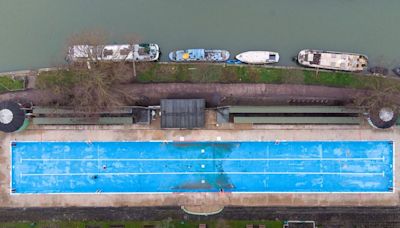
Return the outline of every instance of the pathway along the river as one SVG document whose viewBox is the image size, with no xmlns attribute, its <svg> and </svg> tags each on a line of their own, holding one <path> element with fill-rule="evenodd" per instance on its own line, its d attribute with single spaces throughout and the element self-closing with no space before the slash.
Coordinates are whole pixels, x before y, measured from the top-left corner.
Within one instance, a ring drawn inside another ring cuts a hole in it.
<svg viewBox="0 0 400 228">
<path fill-rule="evenodd" d="M 359 96 L 366 96 L 366 91 L 346 88 L 337 88 L 321 86 L 292 85 L 286 84 L 282 85 L 242 83 L 226 84 L 209 83 L 205 84 L 181 83 L 156 83 L 154 84 L 130 84 L 115 86 L 115 90 L 121 91 L 132 99 L 134 103 L 127 103 L 124 105 L 141 105 L 145 106 L 152 105 L 159 105 L 160 99 L 167 98 L 202 98 L 206 99 L 208 106 L 213 107 L 227 105 L 257 105 L 280 104 L 288 104 L 288 102 L 307 103 L 317 102 L 328 102 L 328 104 L 345 104 L 350 102 L 355 98 Z M 39 90 L 29 90 L 25 91 L 0 94 L 0 101 L 10 100 L 25 101 L 33 102 L 36 105 L 45 105 L 57 100 L 57 96 L 48 91 Z"/>
</svg>

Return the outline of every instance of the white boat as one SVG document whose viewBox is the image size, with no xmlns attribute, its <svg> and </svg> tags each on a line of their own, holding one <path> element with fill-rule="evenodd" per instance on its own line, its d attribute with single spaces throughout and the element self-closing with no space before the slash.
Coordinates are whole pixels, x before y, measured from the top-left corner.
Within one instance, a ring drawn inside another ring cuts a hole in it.
<svg viewBox="0 0 400 228">
<path fill-rule="evenodd" d="M 299 52 L 297 59 L 298 63 L 304 66 L 316 68 L 335 70 L 355 72 L 362 71 L 367 68 L 368 62 L 368 57 L 361 54 L 340 52 L 326 51 L 314 50 L 306 49 Z"/>
<path fill-rule="evenodd" d="M 265 51 L 248 51 L 238 54 L 236 57 L 239 61 L 250 64 L 270 64 L 279 62 L 279 57 L 280 59 L 279 53 L 275 52 Z"/>
<path fill-rule="evenodd" d="M 86 45 L 75 45 L 69 48 L 68 54 L 66 58 L 67 60 L 72 62 L 103 61 L 110 61 L 117 62 L 126 61 L 130 62 L 134 61 L 141 62 L 151 61 L 155 61 L 159 59 L 160 53 L 159 46 L 156 44 L 119 44 L 117 45 L 100 45 L 96 46 Z"/>
</svg>

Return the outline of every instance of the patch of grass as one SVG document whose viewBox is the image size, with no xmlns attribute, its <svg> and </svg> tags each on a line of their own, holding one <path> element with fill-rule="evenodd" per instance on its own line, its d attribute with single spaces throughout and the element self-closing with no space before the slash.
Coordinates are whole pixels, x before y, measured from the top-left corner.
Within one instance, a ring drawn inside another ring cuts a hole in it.
<svg viewBox="0 0 400 228">
<path fill-rule="evenodd" d="M 175 82 L 196 82 L 200 83 L 204 82 L 206 83 L 213 82 L 217 82 L 220 80 L 222 72 L 222 68 L 218 66 L 209 66 L 190 64 L 156 64 L 142 71 L 138 71 L 138 74 L 136 80 L 141 83 L 147 83 L 156 82 L 160 83 Z"/>
<path fill-rule="evenodd" d="M 331 72 L 321 71 L 317 72 L 313 70 L 305 69 L 268 68 L 260 66 L 241 66 L 225 65 L 203 64 L 179 64 L 173 63 L 169 64 L 147 63 L 139 63 L 137 69 L 136 83 L 141 83 L 252 83 L 285 84 L 319 85 L 324 86 L 361 89 L 374 89 L 378 83 L 380 87 L 389 86 L 398 86 L 400 89 L 400 80 L 389 78 L 341 72 Z M 59 85 L 64 85 L 73 84 L 76 78 L 70 71 L 61 70 L 57 72 L 45 72 L 40 74 L 37 83 L 39 88 L 47 88 Z"/>
<path fill-rule="evenodd" d="M 213 228 L 218 228 L 222 227 L 227 228 L 242 228 L 246 226 L 246 224 L 256 224 L 254 225 L 263 224 L 268 228 L 280 228 L 284 225 L 282 221 L 249 221 L 229 220 L 207 221 L 182 221 L 167 219 L 162 221 L 117 221 L 109 222 L 101 221 L 93 222 L 95 221 L 80 222 L 50 221 L 43 221 L 35 223 L 29 222 L 20 222 L 0 223 L 0 228 L 84 228 L 89 227 L 109 228 L 116 225 L 123 225 L 127 228 L 142 228 L 146 225 L 153 225 L 158 228 L 194 228 L 203 223 L 208 225 L 208 227 Z"/>
<path fill-rule="evenodd" d="M 146 64 L 148 65 L 142 64 L 137 64 L 137 71 L 138 75 L 137 76 L 137 80 L 142 82 L 146 82 L 161 81 L 162 79 L 161 75 L 157 74 L 157 70 L 159 67 L 159 65 L 157 64 Z M 170 74 L 174 72 L 169 72 L 166 74 Z"/>
<path fill-rule="evenodd" d="M 312 71 L 306 70 L 308 71 L 304 71 L 304 83 L 308 85 L 322 85 L 336 87 L 342 87 L 361 88 L 365 88 L 365 81 L 366 76 L 360 76 L 348 73 L 336 72 L 320 72 Z"/>
<path fill-rule="evenodd" d="M 281 69 L 269 68 L 258 68 L 257 71 L 260 76 L 260 81 L 263 83 L 277 84 L 281 84 L 284 82 L 284 78 L 283 77 L 285 71 Z"/>
<path fill-rule="evenodd" d="M 25 89 L 25 81 L 22 79 L 14 79 L 8 76 L 0 76 L 0 92 L 4 92 L 20 90 Z"/>
<path fill-rule="evenodd" d="M 36 87 L 40 89 L 44 89 L 58 87 L 65 87 L 72 86 L 77 80 L 78 75 L 76 75 L 70 71 L 64 70 L 60 70 L 56 71 L 42 72 L 38 75 L 36 83 Z"/>
<path fill-rule="evenodd" d="M 233 83 L 237 82 L 250 83 L 283 83 L 282 75 L 285 70 L 278 69 L 255 67 L 211 65 L 203 64 L 156 64 L 151 67 L 149 67 L 142 71 L 138 71 L 137 82 L 144 83 L 149 83 L 156 82 L 158 83 L 175 82 L 210 83 Z"/>
</svg>

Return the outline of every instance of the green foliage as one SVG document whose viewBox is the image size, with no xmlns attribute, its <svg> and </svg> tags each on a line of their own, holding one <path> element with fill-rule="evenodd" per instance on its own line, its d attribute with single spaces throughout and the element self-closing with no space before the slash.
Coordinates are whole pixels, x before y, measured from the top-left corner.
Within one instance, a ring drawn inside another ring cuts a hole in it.
<svg viewBox="0 0 400 228">
<path fill-rule="evenodd" d="M 340 72 L 333 72 L 296 69 L 270 68 L 259 66 L 232 66 L 209 64 L 150 64 L 138 64 L 136 82 L 141 83 L 243 83 L 257 83 L 280 84 L 292 84 L 315 85 L 346 88 L 365 89 L 374 89 L 377 84 L 388 86 L 396 86 L 400 88 L 400 81 L 395 79 Z M 58 88 L 67 88 L 77 83 L 85 83 L 85 75 L 77 71 L 73 71 L 59 70 L 61 71 L 45 72 L 40 74 L 37 81 L 38 88 L 50 88 L 54 90 Z"/>
<path fill-rule="evenodd" d="M 37 79 L 36 82 L 36 87 L 40 89 L 50 89 L 54 91 L 59 91 L 65 89 L 69 89 L 78 81 L 81 76 L 81 75 L 71 71 L 63 70 L 58 70 L 60 71 L 55 71 L 43 72 L 39 74 Z"/>
<path fill-rule="evenodd" d="M 158 64 L 138 72 L 137 82 L 143 83 L 160 82 L 158 83 L 175 82 L 209 83 L 233 83 L 237 82 L 250 83 L 282 83 L 283 79 L 282 75 L 285 70 L 259 67 L 253 67 L 213 65 L 203 64 Z"/>
<path fill-rule="evenodd" d="M 290 69 L 274 68 L 269 68 L 257 66 L 231 66 L 204 64 L 155 64 L 143 70 L 139 70 L 136 81 L 140 83 L 168 83 L 172 82 L 207 83 L 257 83 L 280 84 L 293 84 L 316 85 L 335 87 L 353 88 L 360 89 L 370 89 L 374 87 L 377 81 L 382 84 L 397 85 L 400 87 L 400 81 L 398 80 L 380 77 L 340 72 L 329 72 L 323 71 L 317 72 L 313 70 Z"/>
<path fill-rule="evenodd" d="M 0 92 L 4 92 L 11 91 L 21 90 L 25 88 L 25 81 L 22 79 L 14 79 L 8 76 L 0 76 Z"/>
<path fill-rule="evenodd" d="M 305 76 L 304 80 L 305 84 L 312 85 L 323 85 L 335 87 L 344 87 L 359 88 L 363 88 L 366 86 L 365 85 L 363 81 L 359 76 L 348 73 L 336 72 L 318 72 L 318 73 L 314 71 L 305 71 L 304 74 Z M 367 77 L 365 76 L 361 76 L 365 79 Z"/>
<path fill-rule="evenodd" d="M 260 74 L 260 81 L 264 83 L 276 84 L 280 84 L 284 82 L 284 72 L 286 72 L 287 71 L 282 69 L 266 68 L 258 68 L 257 73 Z"/>
</svg>

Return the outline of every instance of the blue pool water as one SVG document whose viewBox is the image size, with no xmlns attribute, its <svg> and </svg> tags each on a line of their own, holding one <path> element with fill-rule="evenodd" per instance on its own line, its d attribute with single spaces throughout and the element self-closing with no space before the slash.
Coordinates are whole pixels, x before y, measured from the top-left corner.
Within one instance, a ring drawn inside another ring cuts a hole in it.
<svg viewBox="0 0 400 228">
<path fill-rule="evenodd" d="M 12 164 L 12 178 L 11 183 L 12 193 L 114 193 L 171 192 L 214 192 L 218 191 L 233 192 L 393 192 L 393 159 L 394 147 L 392 141 L 348 141 L 342 142 L 322 141 L 292 142 L 90 142 L 11 142 Z"/>
</svg>

